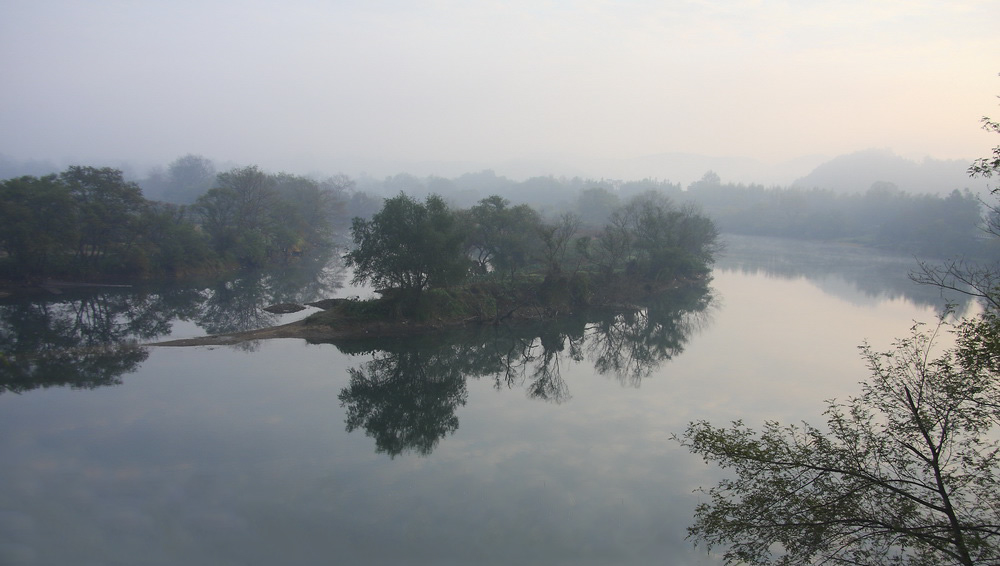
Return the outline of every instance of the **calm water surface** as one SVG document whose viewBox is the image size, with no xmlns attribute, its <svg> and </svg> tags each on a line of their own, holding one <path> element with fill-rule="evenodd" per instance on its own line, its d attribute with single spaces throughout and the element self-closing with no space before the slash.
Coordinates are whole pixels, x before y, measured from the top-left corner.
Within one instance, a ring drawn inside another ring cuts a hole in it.
<svg viewBox="0 0 1000 566">
<path fill-rule="evenodd" d="M 700 487 L 720 476 L 670 439 L 694 418 L 722 423 L 740 418 L 755 426 L 766 419 L 822 421 L 823 400 L 853 394 L 866 374 L 856 348 L 865 340 L 884 350 L 916 320 L 933 322 L 940 300 L 936 291 L 914 287 L 905 276 L 913 261 L 837 246 L 812 246 L 757 239 L 731 239 L 706 296 L 683 293 L 632 317 L 569 321 L 565 325 L 510 331 L 467 331 L 429 339 L 314 345 L 300 340 L 272 340 L 244 348 L 148 348 L 132 354 L 102 354 L 87 337 L 57 338 L 23 322 L 27 307 L 3 304 L 5 346 L 66 342 L 33 364 L 8 364 L 0 410 L 0 564 L 153 564 L 718 564 L 714 558 L 684 539 Z M 197 291 L 203 299 L 197 308 L 163 294 L 144 299 L 151 306 L 176 305 L 168 320 L 132 325 L 149 336 L 196 334 L 260 322 L 259 302 L 276 298 L 309 300 L 291 290 L 256 299 L 243 296 L 237 283 L 229 300 L 209 305 L 226 287 Z M 335 271 L 312 294 L 355 294 Z"/>
</svg>

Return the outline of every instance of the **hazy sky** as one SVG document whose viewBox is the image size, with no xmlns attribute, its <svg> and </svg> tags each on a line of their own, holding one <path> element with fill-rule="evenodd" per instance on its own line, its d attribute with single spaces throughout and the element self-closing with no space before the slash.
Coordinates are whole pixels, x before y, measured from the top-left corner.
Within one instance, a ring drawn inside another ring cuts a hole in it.
<svg viewBox="0 0 1000 566">
<path fill-rule="evenodd" d="M 982 115 L 999 117 L 1000 71 L 1000 1 L 750 1 L 366 1 L 109 1 L 0 0 L 0 153 L 19 159 L 120 160 L 165 164 L 186 153 L 292 171 L 319 169 L 352 173 L 390 163 L 437 161 L 489 164 L 515 159 L 622 159 L 667 152 L 743 156 L 774 162 L 811 154 L 832 156 L 870 148 L 889 149 L 902 155 L 968 159 L 985 155 L 998 140 L 978 128 Z"/>
</svg>

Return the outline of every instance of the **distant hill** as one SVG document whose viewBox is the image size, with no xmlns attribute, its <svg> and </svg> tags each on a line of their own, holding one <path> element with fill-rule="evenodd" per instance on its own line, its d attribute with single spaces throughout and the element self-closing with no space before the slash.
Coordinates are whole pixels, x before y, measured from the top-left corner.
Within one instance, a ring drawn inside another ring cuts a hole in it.
<svg viewBox="0 0 1000 566">
<path fill-rule="evenodd" d="M 966 172 L 971 161 L 955 160 L 941 160 L 926 158 L 921 161 L 914 161 L 895 154 L 890 151 L 873 149 L 840 156 L 818 166 L 809 174 L 794 181 L 793 186 L 804 188 L 820 188 L 847 193 L 865 192 L 876 182 L 891 183 L 903 191 L 915 193 L 947 194 L 954 190 L 968 188 L 979 195 L 988 192 L 986 181 L 979 179 L 971 179 Z"/>
</svg>

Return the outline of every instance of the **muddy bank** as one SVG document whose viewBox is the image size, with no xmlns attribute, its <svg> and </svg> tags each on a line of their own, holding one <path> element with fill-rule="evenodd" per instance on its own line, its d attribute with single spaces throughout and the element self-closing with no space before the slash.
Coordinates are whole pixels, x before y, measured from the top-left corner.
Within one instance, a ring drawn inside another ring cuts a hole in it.
<svg viewBox="0 0 1000 566">
<path fill-rule="evenodd" d="M 440 322 L 433 324 L 415 323 L 410 321 L 390 322 L 348 323 L 336 326 L 312 324 L 307 319 L 282 325 L 241 332 L 222 334 L 167 341 L 145 344 L 149 346 L 180 347 L 185 346 L 215 346 L 230 345 L 259 340 L 279 338 L 293 338 L 318 341 L 374 337 L 405 336 L 420 333 L 437 331 L 444 328 L 464 325 L 466 321 Z"/>
</svg>

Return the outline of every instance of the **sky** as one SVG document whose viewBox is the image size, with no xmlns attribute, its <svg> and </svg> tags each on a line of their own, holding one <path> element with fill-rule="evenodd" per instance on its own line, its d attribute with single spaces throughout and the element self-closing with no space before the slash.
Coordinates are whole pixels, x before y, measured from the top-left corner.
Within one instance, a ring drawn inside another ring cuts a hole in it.
<svg viewBox="0 0 1000 566">
<path fill-rule="evenodd" d="M 259 165 L 266 170 L 389 173 L 414 168 L 424 171 L 495 168 L 517 161 L 580 169 L 664 153 L 740 157 L 771 164 L 882 148 L 907 157 L 968 160 L 986 155 L 998 141 L 979 127 L 983 115 L 998 117 L 1000 86 L 1000 0 L 684 1 L 501 1 L 137 0 L 0 0 L 0 154 L 17 159 L 162 165 L 191 152 L 217 161 Z"/>
</svg>

